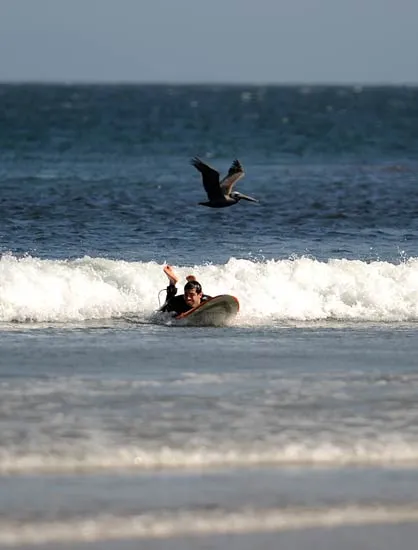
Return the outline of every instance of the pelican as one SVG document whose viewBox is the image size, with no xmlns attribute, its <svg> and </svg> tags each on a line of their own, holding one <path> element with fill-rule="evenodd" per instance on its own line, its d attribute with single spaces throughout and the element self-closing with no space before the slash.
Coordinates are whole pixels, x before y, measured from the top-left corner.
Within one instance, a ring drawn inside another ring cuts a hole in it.
<svg viewBox="0 0 418 550">
<path fill-rule="evenodd" d="M 220 181 L 220 173 L 197 158 L 199 157 L 195 157 L 191 160 L 191 164 L 202 174 L 203 185 L 209 200 L 206 202 L 200 202 L 197 204 L 215 208 L 219 208 L 231 206 L 237 203 L 242 199 L 253 202 L 259 202 L 256 199 L 232 190 L 235 184 L 245 173 L 243 168 L 238 159 L 234 160 L 226 176 Z"/>
</svg>

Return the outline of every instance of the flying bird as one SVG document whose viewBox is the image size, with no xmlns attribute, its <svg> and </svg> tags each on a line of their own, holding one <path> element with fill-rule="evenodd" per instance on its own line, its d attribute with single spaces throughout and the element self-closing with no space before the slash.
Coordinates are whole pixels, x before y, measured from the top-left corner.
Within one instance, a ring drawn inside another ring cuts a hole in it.
<svg viewBox="0 0 418 550">
<path fill-rule="evenodd" d="M 237 203 L 242 199 L 253 202 L 259 202 L 258 200 L 233 190 L 234 186 L 239 179 L 244 176 L 245 172 L 239 160 L 235 159 L 232 164 L 226 176 L 220 182 L 220 176 L 219 172 L 201 161 L 198 157 L 194 157 L 190 162 L 202 175 L 203 185 L 209 200 L 205 202 L 200 202 L 198 204 L 214 208 L 219 208 L 231 206 Z"/>
</svg>

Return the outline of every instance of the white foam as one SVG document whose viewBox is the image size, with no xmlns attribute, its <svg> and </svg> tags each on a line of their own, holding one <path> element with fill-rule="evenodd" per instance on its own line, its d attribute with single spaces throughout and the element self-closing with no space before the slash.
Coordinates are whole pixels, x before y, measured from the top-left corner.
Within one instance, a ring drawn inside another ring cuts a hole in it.
<svg viewBox="0 0 418 550">
<path fill-rule="evenodd" d="M 21 522 L 17 523 L 5 521 L 0 522 L 0 545 L 17 546 L 28 544 L 75 543 L 129 539 L 161 539 L 184 536 L 203 536 L 225 534 L 244 534 L 262 532 L 279 532 L 312 528 L 327 528 L 348 525 L 392 524 L 418 521 L 418 504 L 390 506 L 386 505 L 374 506 L 359 505 L 317 508 L 277 508 L 261 510 L 247 508 L 229 512 L 223 510 L 198 512 L 188 511 L 120 517 L 111 515 L 100 515 L 84 519 L 48 522 Z"/>
<path fill-rule="evenodd" d="M 306 466 L 325 466 L 329 468 L 337 468 L 350 465 L 371 466 L 410 467 L 418 464 L 418 442 L 399 441 L 395 436 L 386 436 L 380 441 L 357 440 L 355 444 L 339 444 L 329 441 L 319 442 L 311 441 L 277 442 L 277 446 L 257 446 L 241 445 L 227 446 L 226 444 L 211 448 L 207 445 L 184 448 L 174 448 L 166 445 L 159 448 L 123 447 L 117 448 L 101 445 L 99 441 L 92 441 L 88 446 L 64 444 L 48 448 L 45 453 L 12 448 L 3 449 L 0 455 L 0 475 L 16 475 L 37 473 L 50 474 L 66 474 L 135 469 L 142 471 L 165 470 L 191 471 L 195 469 L 207 470 L 228 468 Z"/>
<path fill-rule="evenodd" d="M 331 260 L 324 262 L 308 258 L 258 262 L 231 258 L 225 265 L 173 266 L 184 282 L 188 273 L 194 273 L 202 284 L 206 293 L 213 295 L 227 293 L 238 296 L 242 308 L 236 323 L 242 325 L 265 324 L 290 320 L 309 321 L 326 319 L 385 322 L 392 321 L 416 321 L 418 317 L 418 259 L 412 258 L 398 265 L 377 261 L 370 263 L 352 260 Z M 160 265 L 154 262 L 129 262 L 87 257 L 75 260 L 43 260 L 31 257 L 18 258 L 4 254 L 0 260 L 0 322 L 24 321 L 51 322 L 67 322 L 94 319 L 108 319 L 133 314 L 144 317 L 149 316 L 158 306 L 157 293 L 168 284 Z"/>
</svg>

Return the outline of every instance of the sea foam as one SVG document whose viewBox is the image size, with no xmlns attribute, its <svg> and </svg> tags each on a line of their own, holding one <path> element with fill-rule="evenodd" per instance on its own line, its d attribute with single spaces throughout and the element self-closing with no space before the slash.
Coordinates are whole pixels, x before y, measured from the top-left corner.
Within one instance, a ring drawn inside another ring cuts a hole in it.
<svg viewBox="0 0 418 550">
<path fill-rule="evenodd" d="M 287 260 L 252 261 L 232 258 L 224 265 L 173 266 L 180 278 L 180 290 L 187 275 L 193 273 L 202 284 L 206 293 L 212 295 L 228 293 L 234 295 L 239 299 L 241 307 L 236 323 L 240 325 L 267 325 L 276 322 L 294 320 L 300 321 L 331 320 L 387 322 L 392 321 L 414 321 L 418 319 L 418 259 L 412 258 L 398 265 L 381 261 L 367 262 L 358 260 L 332 259 L 325 261 L 303 257 Z M 158 306 L 158 293 L 168 284 L 161 265 L 155 262 L 131 262 L 88 257 L 72 260 L 46 260 L 28 256 L 20 258 L 10 255 L 3 255 L 0 260 L 0 322 L 67 322 L 117 318 L 133 314 L 146 320 Z"/>
</svg>

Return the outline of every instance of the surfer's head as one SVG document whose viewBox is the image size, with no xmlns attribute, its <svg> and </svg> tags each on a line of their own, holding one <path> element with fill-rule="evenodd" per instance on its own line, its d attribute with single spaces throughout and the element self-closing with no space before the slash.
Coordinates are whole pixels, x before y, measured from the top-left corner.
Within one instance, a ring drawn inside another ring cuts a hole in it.
<svg viewBox="0 0 418 550">
<path fill-rule="evenodd" d="M 184 287 L 184 299 L 187 304 L 192 307 L 196 307 L 200 304 L 202 296 L 202 288 L 199 282 L 195 280 L 189 280 Z"/>
</svg>

